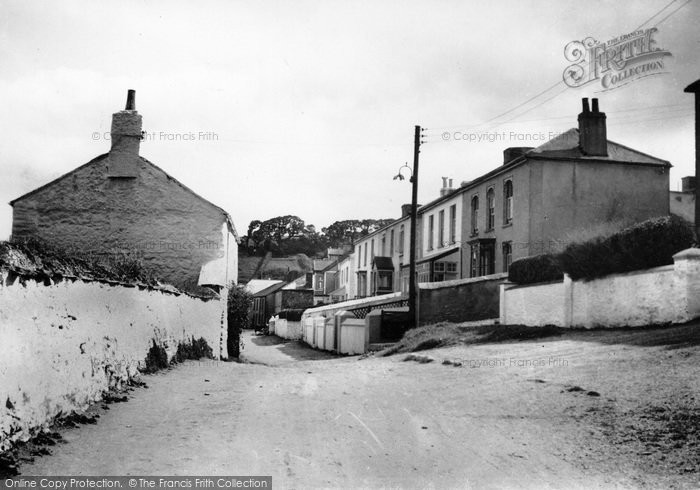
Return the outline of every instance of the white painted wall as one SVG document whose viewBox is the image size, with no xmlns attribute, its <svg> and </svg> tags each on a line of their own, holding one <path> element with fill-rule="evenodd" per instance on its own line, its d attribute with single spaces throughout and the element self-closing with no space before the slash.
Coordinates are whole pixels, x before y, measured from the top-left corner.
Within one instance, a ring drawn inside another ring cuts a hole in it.
<svg viewBox="0 0 700 490">
<path fill-rule="evenodd" d="M 284 339 L 295 340 L 301 339 L 303 335 L 302 328 L 302 323 L 299 321 L 290 321 L 286 319 L 280 319 L 275 316 L 274 327 L 274 334 Z"/>
<path fill-rule="evenodd" d="M 302 319 L 302 325 L 303 335 L 302 340 L 313 347 L 314 345 L 314 323 L 315 319 L 311 317 Z"/>
<path fill-rule="evenodd" d="M 700 317 L 700 249 L 694 248 L 682 251 L 674 256 L 674 265 L 608 276 L 590 281 L 571 281 L 567 275 L 563 283 L 555 284 L 523 286 L 501 285 L 500 320 L 501 324 L 523 324 L 532 326 L 555 325 L 565 327 L 582 327 L 586 328 L 603 327 L 641 326 L 663 323 L 683 323 Z"/>
<path fill-rule="evenodd" d="M 532 326 L 554 325 L 563 326 L 566 322 L 564 299 L 564 286 L 563 282 L 511 287 L 505 291 L 506 298 L 503 297 L 504 286 L 501 286 L 500 324 L 522 324 Z"/>
<path fill-rule="evenodd" d="M 591 281 L 575 281 L 571 282 L 572 292 L 572 325 L 588 328 L 612 326 L 640 326 L 661 323 L 681 323 L 687 320 L 683 305 L 683 296 L 679 291 L 680 283 L 677 279 L 673 266 L 666 266 L 645 271 L 614 275 Z"/>
<path fill-rule="evenodd" d="M 326 321 L 324 332 L 324 339 L 325 341 L 323 346 L 324 350 L 330 351 L 334 351 L 335 335 L 335 325 L 333 319 L 328 319 L 330 320 Z"/>
<path fill-rule="evenodd" d="M 364 320 L 360 319 L 353 319 L 345 318 L 341 320 L 340 329 L 340 338 L 339 347 L 340 353 L 354 355 L 365 353 L 366 349 L 367 328 Z"/>
<path fill-rule="evenodd" d="M 3 272 L 0 281 L 0 422 L 0 451 L 6 449 L 11 440 L 26 439 L 36 429 L 47 425 L 55 416 L 85 409 L 92 402 L 99 400 L 107 389 L 120 387 L 138 372 L 138 367 L 143 364 L 153 339 L 165 347 L 171 357 L 176 351 L 178 342 L 192 337 L 204 337 L 216 356 L 220 356 L 227 339 L 221 323 L 222 303 L 217 300 L 205 301 L 185 295 L 177 295 L 159 291 L 94 282 L 64 281 L 47 287 L 29 280 L 24 287 L 17 281 L 12 285 L 6 285 L 7 274 Z M 7 399 L 15 408 L 9 409 L 6 405 Z"/>
</svg>

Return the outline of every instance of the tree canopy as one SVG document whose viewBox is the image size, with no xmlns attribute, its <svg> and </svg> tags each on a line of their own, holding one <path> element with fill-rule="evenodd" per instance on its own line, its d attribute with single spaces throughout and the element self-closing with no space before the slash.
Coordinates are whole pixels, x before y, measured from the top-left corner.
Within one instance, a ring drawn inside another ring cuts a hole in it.
<svg viewBox="0 0 700 490">
<path fill-rule="evenodd" d="M 323 254 L 328 247 L 342 247 L 346 245 L 351 245 L 357 240 L 391 223 L 394 219 L 372 219 L 336 221 L 327 227 L 321 229 L 320 234 L 312 224 L 306 225 L 303 219 L 293 215 L 286 215 L 269 219 L 264 221 L 256 220 L 251 221 L 248 227 L 247 233 L 242 239 L 243 247 L 249 255 L 261 255 L 271 251 L 274 255 L 283 256 L 303 253 L 311 257 Z"/>
</svg>

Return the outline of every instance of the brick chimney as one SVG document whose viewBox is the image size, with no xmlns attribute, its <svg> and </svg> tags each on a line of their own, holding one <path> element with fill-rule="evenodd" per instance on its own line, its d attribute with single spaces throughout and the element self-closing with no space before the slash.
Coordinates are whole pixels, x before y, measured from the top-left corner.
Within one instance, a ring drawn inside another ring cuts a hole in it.
<svg viewBox="0 0 700 490">
<path fill-rule="evenodd" d="M 503 163 L 506 164 L 519 157 L 523 155 L 529 151 L 533 149 L 533 147 L 509 147 L 504 150 L 503 153 L 504 156 Z"/>
<path fill-rule="evenodd" d="M 108 176 L 118 178 L 132 178 L 137 176 L 137 172 L 140 142 L 142 138 L 142 117 L 135 109 L 135 90 L 129 90 L 125 109 L 113 114 L 111 130 L 111 146 L 108 163 Z"/>
<path fill-rule="evenodd" d="M 605 113 L 599 111 L 597 98 L 592 98 L 592 110 L 589 108 L 588 99 L 583 97 L 582 102 L 583 107 L 582 112 L 578 115 L 579 131 L 579 146 L 585 156 L 608 156 L 607 147 L 606 117 Z"/>
<path fill-rule="evenodd" d="M 403 217 L 410 216 L 411 212 L 412 206 L 411 204 L 403 204 L 401 207 L 401 215 L 402 219 Z"/>
<path fill-rule="evenodd" d="M 442 177 L 443 185 L 441 189 L 440 190 L 440 195 L 441 197 L 446 195 L 450 193 L 454 190 L 453 187 L 453 179 L 446 177 Z"/>
<path fill-rule="evenodd" d="M 695 192 L 696 188 L 696 177 L 694 176 L 686 176 L 681 179 L 682 189 L 681 187 L 682 192 Z"/>
</svg>

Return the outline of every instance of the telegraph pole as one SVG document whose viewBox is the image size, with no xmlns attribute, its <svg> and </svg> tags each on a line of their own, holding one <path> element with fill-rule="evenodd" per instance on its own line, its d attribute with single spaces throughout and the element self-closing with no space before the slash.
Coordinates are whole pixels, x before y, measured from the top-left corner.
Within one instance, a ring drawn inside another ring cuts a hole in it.
<svg viewBox="0 0 700 490">
<path fill-rule="evenodd" d="M 700 81 L 699 79 L 685 88 L 684 92 L 694 94 L 695 110 L 695 217 L 694 221 L 697 239 L 700 240 L 700 186 L 697 184 L 700 184 Z"/>
<path fill-rule="evenodd" d="M 416 328 L 419 324 L 418 319 L 416 261 L 416 245 L 417 223 L 417 204 L 419 160 L 421 128 L 419 125 L 415 126 L 414 141 L 414 159 L 411 179 L 412 185 L 411 218 L 410 228 L 409 281 L 409 328 Z"/>
</svg>

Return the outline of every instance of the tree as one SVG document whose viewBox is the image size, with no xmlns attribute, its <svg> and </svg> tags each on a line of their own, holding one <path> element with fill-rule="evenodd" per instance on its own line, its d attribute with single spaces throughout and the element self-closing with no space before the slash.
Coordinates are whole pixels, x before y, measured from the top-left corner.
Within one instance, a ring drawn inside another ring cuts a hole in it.
<svg viewBox="0 0 700 490">
<path fill-rule="evenodd" d="M 322 232 L 327 236 L 330 246 L 335 247 L 352 244 L 362 237 L 374 232 L 393 222 L 393 219 L 366 219 L 362 220 L 350 220 L 336 221 L 326 228 L 322 228 Z"/>
<path fill-rule="evenodd" d="M 268 252 L 283 256 L 303 253 L 309 256 L 322 255 L 328 247 L 339 247 L 352 244 L 360 238 L 376 231 L 392 223 L 394 219 L 370 219 L 337 221 L 325 228 L 319 233 L 314 225 L 306 225 L 302 219 L 293 215 L 286 215 L 269 219 L 264 221 L 256 220 L 251 221 L 248 227 L 248 234 L 242 238 L 243 245 L 249 255 L 263 255 Z"/>
<path fill-rule="evenodd" d="M 242 329 L 250 327 L 250 312 L 253 301 L 252 295 L 242 286 L 231 283 L 229 290 L 227 308 L 228 331 L 227 340 L 227 353 L 229 358 L 240 358 L 241 342 L 240 336 Z"/>
<path fill-rule="evenodd" d="M 279 252 L 283 251 L 285 247 L 285 243 L 303 236 L 308 232 L 308 228 L 302 219 L 297 216 L 287 215 L 269 219 L 265 221 L 255 220 L 251 221 L 248 229 L 248 233 L 244 238 L 244 244 L 248 251 L 249 256 L 258 253 L 264 253 L 268 251 Z M 315 229 L 312 225 L 313 232 L 315 233 Z"/>
</svg>

